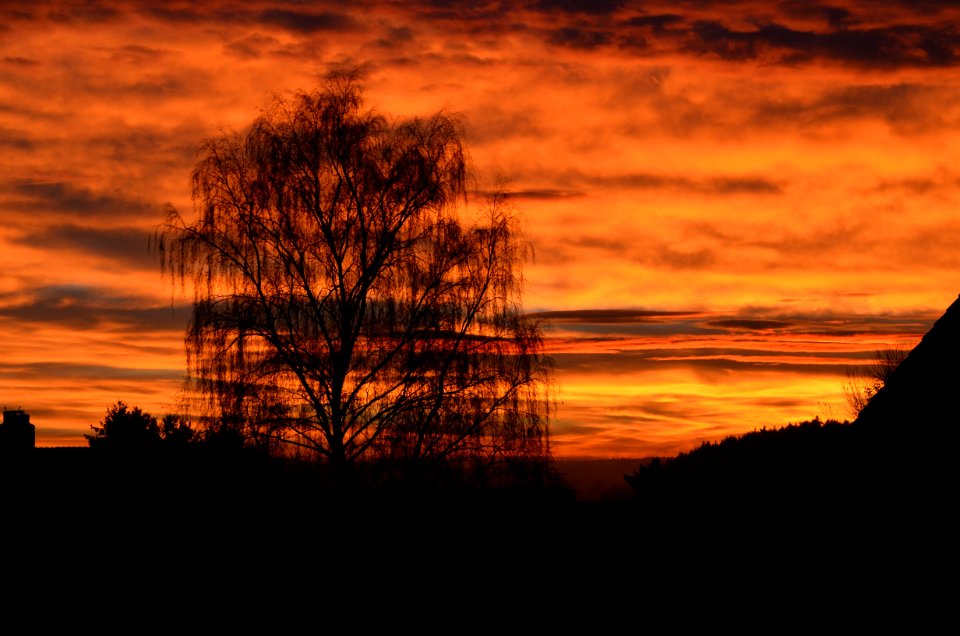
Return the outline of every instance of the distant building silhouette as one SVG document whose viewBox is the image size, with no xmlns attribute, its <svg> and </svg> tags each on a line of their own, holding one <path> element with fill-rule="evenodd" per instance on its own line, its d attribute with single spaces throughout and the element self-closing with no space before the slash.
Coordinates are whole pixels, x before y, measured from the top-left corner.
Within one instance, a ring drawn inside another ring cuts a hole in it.
<svg viewBox="0 0 960 636">
<path fill-rule="evenodd" d="M 3 409 L 3 421 L 0 425 L 0 452 L 15 452 L 35 448 L 35 426 L 31 424 L 29 414 L 21 409 Z"/>
</svg>

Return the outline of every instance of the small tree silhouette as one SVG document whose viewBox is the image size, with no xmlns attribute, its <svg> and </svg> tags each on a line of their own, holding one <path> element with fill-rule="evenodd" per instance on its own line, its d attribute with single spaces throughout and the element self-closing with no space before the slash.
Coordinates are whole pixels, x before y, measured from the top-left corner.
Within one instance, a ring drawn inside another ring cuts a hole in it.
<svg viewBox="0 0 960 636">
<path fill-rule="evenodd" d="M 887 382 L 895 371 L 907 356 L 908 352 L 901 348 L 895 348 L 876 351 L 873 363 L 867 367 L 847 367 L 846 376 L 842 385 L 849 409 L 855 419 L 870 400 Z"/>
<path fill-rule="evenodd" d="M 160 420 L 136 406 L 131 409 L 124 401 L 118 401 L 108 408 L 105 418 L 100 422 L 100 426 L 90 426 L 93 433 L 84 435 L 90 447 L 129 450 L 155 448 L 160 446 L 169 447 L 181 447 L 195 440 L 196 432 L 181 416 L 170 414 L 166 415 Z"/>
<path fill-rule="evenodd" d="M 136 449 L 142 449 L 154 446 L 161 441 L 160 429 L 156 418 L 136 407 L 131 408 L 121 400 L 108 408 L 105 418 L 100 422 L 100 426 L 90 426 L 94 433 L 84 435 L 90 447 L 97 448 Z"/>
</svg>

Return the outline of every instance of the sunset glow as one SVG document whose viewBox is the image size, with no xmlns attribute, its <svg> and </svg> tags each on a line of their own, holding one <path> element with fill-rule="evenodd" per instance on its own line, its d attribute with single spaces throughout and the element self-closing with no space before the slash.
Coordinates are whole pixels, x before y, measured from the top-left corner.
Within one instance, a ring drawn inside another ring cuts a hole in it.
<svg viewBox="0 0 960 636">
<path fill-rule="evenodd" d="M 158 414 L 174 409 L 186 368 L 182 339 L 192 296 L 161 275 L 158 255 L 147 246 L 168 205 L 191 211 L 190 178 L 199 142 L 222 129 L 247 127 L 271 97 L 313 87 L 332 68 L 361 68 L 370 106 L 396 117 L 446 110 L 461 114 L 480 193 L 504 181 L 536 257 L 525 267 L 525 310 L 543 320 L 556 366 L 558 405 L 551 446 L 558 456 L 630 457 L 679 452 L 722 436 L 813 418 L 849 418 L 841 384 L 847 366 L 868 363 L 877 349 L 913 346 L 960 291 L 960 80 L 960 8 L 936 2 L 799 1 L 651 2 L 568 0 L 421 3 L 373 0 L 350 3 L 43 2 L 1 5 L 0 15 L 0 403 L 30 412 L 39 445 L 77 445 L 118 398 Z"/>
</svg>

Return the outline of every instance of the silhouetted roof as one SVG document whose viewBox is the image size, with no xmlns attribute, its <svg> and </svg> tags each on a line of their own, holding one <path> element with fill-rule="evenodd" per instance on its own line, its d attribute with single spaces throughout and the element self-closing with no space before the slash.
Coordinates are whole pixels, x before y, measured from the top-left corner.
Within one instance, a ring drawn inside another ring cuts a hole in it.
<svg viewBox="0 0 960 636">
<path fill-rule="evenodd" d="M 921 423 L 925 425 L 935 425 L 943 423 L 957 423 L 960 418 L 960 297 L 958 297 L 893 373 L 886 383 L 862 410 L 857 420 L 858 424 L 881 427 L 885 425 Z"/>
</svg>

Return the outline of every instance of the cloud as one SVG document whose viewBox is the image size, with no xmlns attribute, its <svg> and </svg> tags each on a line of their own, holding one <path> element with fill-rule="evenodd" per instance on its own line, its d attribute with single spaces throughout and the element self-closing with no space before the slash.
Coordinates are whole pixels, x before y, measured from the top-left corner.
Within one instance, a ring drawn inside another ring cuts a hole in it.
<svg viewBox="0 0 960 636">
<path fill-rule="evenodd" d="M 952 26 L 937 26 L 917 24 L 896 24 L 876 28 L 858 29 L 841 28 L 825 32 L 796 30 L 776 23 L 763 24 L 751 31 L 734 30 L 717 20 L 695 21 L 682 49 L 703 56 L 713 56 L 730 61 L 760 60 L 770 63 L 792 65 L 820 60 L 866 68 L 889 69 L 904 67 L 938 67 L 955 66 L 960 60 L 960 33 Z"/>
<path fill-rule="evenodd" d="M 620 233 L 620 238 L 608 238 L 591 234 L 585 234 L 541 239 L 538 243 L 538 262 L 552 264 L 560 264 L 587 258 L 592 259 L 600 252 L 599 257 L 613 261 L 637 263 L 656 268 L 675 270 L 701 270 L 714 266 L 725 258 L 722 246 L 698 247 L 688 247 L 684 245 L 672 245 L 667 238 L 643 235 L 633 236 L 625 230 Z"/>
<path fill-rule="evenodd" d="M 733 319 L 711 321 L 706 324 L 715 327 L 719 327 L 724 329 L 754 331 L 766 331 L 780 329 L 791 326 L 793 323 L 789 322 L 770 320 L 755 320 Z"/>
<path fill-rule="evenodd" d="M 227 54 L 243 60 L 248 60 L 262 57 L 269 49 L 274 49 L 280 45 L 280 41 L 274 37 L 263 35 L 259 33 L 254 33 L 233 41 L 224 44 L 224 49 Z"/>
<path fill-rule="evenodd" d="M 210 10 L 215 10 L 215 5 L 204 3 L 206 11 L 202 10 L 196 5 L 181 5 L 175 8 L 164 6 L 159 6 L 149 3 L 140 9 L 143 14 L 148 15 L 161 21 L 175 24 L 194 23 L 210 20 L 215 17 L 210 15 Z M 235 12 L 219 12 L 223 14 L 217 17 L 228 23 L 236 16 Z"/>
<path fill-rule="evenodd" d="M 906 135 L 957 127 L 944 116 L 954 113 L 960 105 L 960 93 L 952 89 L 936 86 L 912 83 L 899 83 L 890 85 L 852 85 L 831 89 L 811 99 L 759 100 L 754 104 L 752 117 L 756 123 L 763 126 L 778 127 L 789 125 L 809 127 L 838 122 L 876 118 L 886 122 L 894 132 Z"/>
<path fill-rule="evenodd" d="M 91 23 L 96 24 L 114 20 L 122 16 L 122 12 L 115 7 L 103 2 L 94 1 L 82 2 L 75 6 L 62 7 L 54 4 L 55 8 L 50 11 L 49 17 L 52 21 L 69 24 L 78 23 Z"/>
<path fill-rule="evenodd" d="M 581 197 L 586 194 L 582 191 L 553 188 L 545 188 L 541 189 L 509 190 L 502 193 L 509 198 L 520 200 L 559 200 Z M 2 140 L 2 135 L 0 135 L 0 140 Z"/>
<path fill-rule="evenodd" d="M 870 189 L 875 192 L 885 192 L 901 190 L 913 195 L 925 195 L 949 189 L 956 189 L 960 184 L 960 178 L 939 178 L 919 177 L 917 178 L 883 179 Z"/>
<path fill-rule="evenodd" d="M 0 147 L 6 147 L 15 151 L 30 151 L 34 149 L 36 145 L 34 139 L 18 130 L 13 129 L 0 126 Z"/>
<path fill-rule="evenodd" d="M 20 181 L 13 183 L 5 197 L 0 190 L 0 201 L 6 209 L 28 214 L 32 217 L 39 216 L 63 216 L 75 219 L 84 218 L 158 216 L 159 206 L 135 199 L 119 191 L 101 192 L 64 182 L 42 182 Z"/>
<path fill-rule="evenodd" d="M 706 269 L 714 265 L 718 259 L 717 252 L 712 249 L 679 250 L 662 244 L 646 250 L 635 250 L 632 258 L 639 263 L 676 270 L 695 270 Z"/>
<path fill-rule="evenodd" d="M 856 20 L 850 10 L 844 7 L 824 5 L 808 0 L 787 0 L 779 3 L 777 8 L 783 15 L 796 18 L 813 19 L 826 22 L 830 26 L 836 28 L 846 27 Z"/>
<path fill-rule="evenodd" d="M 556 182 L 567 184 L 575 191 L 590 191 L 598 188 L 607 189 L 611 188 L 631 190 L 671 190 L 700 195 L 778 195 L 783 193 L 783 186 L 777 181 L 757 175 L 708 175 L 701 177 L 690 177 L 678 175 L 647 172 L 617 173 L 590 173 L 577 170 L 566 170 L 561 172 L 554 178 Z M 525 180 L 536 180 L 540 175 L 525 175 Z"/>
<path fill-rule="evenodd" d="M 545 311 L 527 314 L 532 317 L 561 322 L 584 324 L 615 324 L 660 322 L 682 318 L 692 318 L 700 316 L 700 312 L 666 311 L 659 311 L 632 309 L 582 309 L 580 310 Z"/>
<path fill-rule="evenodd" d="M 728 338 L 731 332 L 756 332 L 760 338 L 772 337 L 771 344 L 782 336 L 818 336 L 846 339 L 861 336 L 918 334 L 927 331 L 938 314 L 912 312 L 883 314 L 863 314 L 835 311 L 804 312 L 787 310 L 782 306 L 745 307 L 734 313 L 721 313 L 704 311 L 670 311 L 627 309 L 586 309 L 535 312 L 528 315 L 550 322 L 555 327 L 556 335 L 567 343 L 603 344 L 606 349 L 616 348 L 616 338 L 624 339 L 622 347 L 631 347 L 631 336 L 665 335 Z M 789 350 L 791 355 L 806 355 L 792 347 L 791 341 L 785 339 L 781 352 Z M 859 292 L 849 292 L 838 296 L 859 298 L 872 295 Z M 690 344 L 689 350 L 703 349 L 701 345 Z M 702 351 L 693 355 L 706 355 Z"/>
<path fill-rule="evenodd" d="M 112 60 L 120 63 L 129 64 L 149 64 L 158 62 L 173 54 L 170 50 L 139 45 L 124 45 L 110 49 Z"/>
<path fill-rule="evenodd" d="M 626 351 L 618 353 L 555 353 L 551 355 L 557 368 L 561 373 L 579 376 L 604 375 L 628 375 L 646 373 L 660 374 L 674 370 L 686 370 L 695 373 L 707 383 L 720 382 L 729 372 L 776 373 L 809 375 L 843 375 L 847 362 L 837 362 L 837 353 L 800 356 L 786 355 L 782 352 L 762 352 L 747 350 L 684 350 L 674 349 L 664 350 L 651 349 L 642 351 Z M 816 362 L 816 358 L 823 358 L 823 362 Z"/>
<path fill-rule="evenodd" d="M 16 323 L 37 325 L 50 324 L 65 328 L 83 330 L 113 328 L 142 334 L 154 331 L 182 331 L 190 311 L 187 306 L 158 306 L 156 300 L 120 294 L 107 288 L 78 285 L 62 284 L 42 287 L 32 290 L 23 290 L 15 295 L 0 296 L 0 319 L 6 319 Z"/>
<path fill-rule="evenodd" d="M 683 26 L 686 20 L 683 15 L 667 13 L 665 14 L 655 14 L 632 17 L 624 21 L 624 25 L 632 27 L 649 28 L 656 34 L 662 34 L 674 27 L 678 27 Z"/>
<path fill-rule="evenodd" d="M 631 189 L 671 189 L 703 194 L 758 194 L 762 195 L 783 193 L 779 183 L 760 177 L 750 176 L 744 177 L 726 176 L 697 179 L 678 176 L 643 173 L 588 177 L 586 180 Z"/>
<path fill-rule="evenodd" d="M 23 67 L 32 67 L 37 65 L 40 63 L 37 60 L 29 58 L 18 56 L 9 56 L 2 58 L 5 63 Z"/>
<path fill-rule="evenodd" d="M 157 269 L 157 255 L 149 253 L 148 246 L 151 234 L 146 230 L 131 227 L 109 228 L 96 228 L 68 224 L 47 226 L 34 231 L 23 233 L 13 241 L 21 245 L 34 246 L 42 246 L 46 249 L 61 251 L 66 250 L 98 258 L 144 269 Z"/>
<path fill-rule="evenodd" d="M 134 368 L 95 364 L 80 364 L 53 362 L 38 362 L 34 363 L 0 363 L 0 378 L 38 379 L 48 381 L 69 379 L 74 380 L 80 379 L 101 381 L 106 380 L 138 380 L 142 381 L 159 380 L 183 380 L 184 374 L 182 369 Z M 31 409 L 31 415 L 35 410 Z"/>
<path fill-rule="evenodd" d="M 473 108 L 465 119 L 467 137 L 472 147 L 515 138 L 541 138 L 548 136 L 549 132 L 544 123 L 544 116 L 535 108 L 530 108 L 523 110 L 509 110 L 494 104 L 485 104 Z"/>
<path fill-rule="evenodd" d="M 610 33 L 603 31 L 570 26 L 549 31 L 548 42 L 555 45 L 578 49 L 594 49 L 608 45 L 612 41 L 613 37 Z"/>
<path fill-rule="evenodd" d="M 263 23 L 281 27 L 289 30 L 307 34 L 312 34 L 317 32 L 353 30 L 359 28 L 358 22 L 348 14 L 329 11 L 316 13 L 283 9 L 267 9 L 259 12 L 258 19 Z"/>
<path fill-rule="evenodd" d="M 614 13 L 626 4 L 626 0 L 539 0 L 535 6 L 536 10 L 550 13 L 558 11 L 569 13 L 599 15 L 604 15 Z"/>
<path fill-rule="evenodd" d="M 952 221 L 943 223 L 927 224 L 914 226 L 891 245 L 890 254 L 896 258 L 896 262 L 907 264 L 916 268 L 922 267 L 941 268 L 951 272 L 960 266 L 960 223 Z"/>
</svg>

